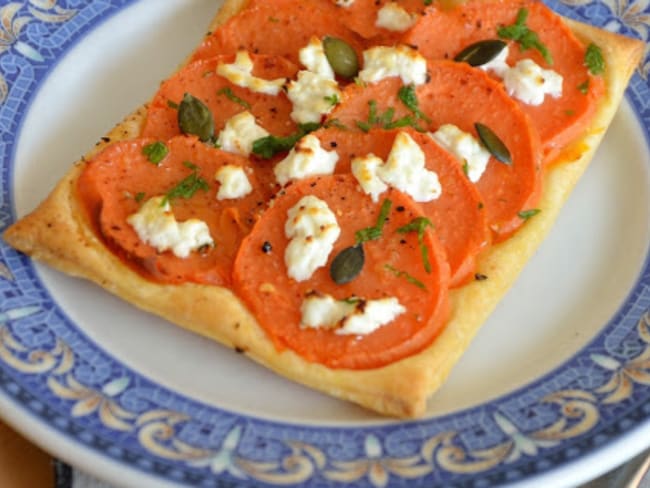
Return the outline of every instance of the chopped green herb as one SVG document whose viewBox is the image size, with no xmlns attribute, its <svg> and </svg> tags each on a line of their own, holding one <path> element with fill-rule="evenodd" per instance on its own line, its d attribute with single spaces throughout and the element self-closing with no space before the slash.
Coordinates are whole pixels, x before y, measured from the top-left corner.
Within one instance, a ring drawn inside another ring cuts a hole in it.
<svg viewBox="0 0 650 488">
<path fill-rule="evenodd" d="M 407 115 L 389 123 L 384 124 L 382 128 L 389 129 L 405 127 L 411 127 L 420 132 L 424 132 L 424 129 L 418 125 L 416 118 L 409 115 Z"/>
<path fill-rule="evenodd" d="M 377 239 L 381 237 L 384 226 L 392 206 L 392 201 L 388 199 L 385 199 L 382 204 L 375 226 L 359 230 L 355 234 L 357 244 L 361 244 L 368 241 Z"/>
<path fill-rule="evenodd" d="M 234 93 L 230 87 L 225 87 L 217 91 L 217 94 L 226 96 L 228 99 L 238 104 L 247 109 L 251 109 L 250 103 L 234 94 Z"/>
<path fill-rule="evenodd" d="M 565 109 L 565 113 L 567 116 L 571 116 L 575 115 L 575 111 L 570 109 L 566 110 Z"/>
<path fill-rule="evenodd" d="M 167 100 L 167 104 L 169 108 L 176 109 L 176 111 L 179 107 L 179 104 L 171 100 Z"/>
<path fill-rule="evenodd" d="M 389 125 L 393 122 L 393 118 L 395 111 L 394 107 L 390 107 L 378 118 L 378 122 L 380 126 L 385 127 Z"/>
<path fill-rule="evenodd" d="M 328 102 L 333 106 L 337 105 L 339 102 L 340 101 L 337 94 L 335 92 L 334 94 L 327 96 L 324 97 L 324 100 Z"/>
<path fill-rule="evenodd" d="M 334 119 L 327 120 L 324 125 L 323 127 L 327 128 L 334 127 L 343 130 L 347 130 L 350 128 L 345 125 L 338 119 L 336 118 L 332 118 Z"/>
<path fill-rule="evenodd" d="M 298 140 L 308 133 L 312 132 L 320 127 L 320 124 L 316 123 L 299 124 L 299 130 L 295 133 L 284 137 L 271 135 L 263 137 L 254 141 L 252 148 L 252 152 L 256 155 L 264 159 L 270 159 L 278 153 L 291 150 Z"/>
<path fill-rule="evenodd" d="M 138 192 L 137 194 L 136 192 L 135 198 L 134 196 L 135 201 L 139 203 L 143 200 L 145 196 L 145 192 Z"/>
<path fill-rule="evenodd" d="M 167 192 L 161 203 L 163 206 L 168 202 L 175 198 L 180 198 L 189 199 L 199 190 L 207 191 L 209 186 L 206 180 L 199 176 L 198 171 L 198 167 L 192 163 L 187 161 L 183 163 L 188 168 L 192 169 L 192 173 L 182 180 L 174 187 Z"/>
<path fill-rule="evenodd" d="M 275 23 L 279 22 L 279 19 L 275 17 L 270 16 L 268 19 L 270 23 L 271 22 Z"/>
<path fill-rule="evenodd" d="M 462 169 L 464 174 L 467 176 L 469 175 L 469 165 L 467 159 L 464 159 L 463 162 Z"/>
<path fill-rule="evenodd" d="M 362 299 L 354 296 L 353 296 L 340 300 L 342 302 L 351 305 L 355 305 L 363 301 Z"/>
<path fill-rule="evenodd" d="M 585 64 L 588 68 L 590 73 L 593 75 L 599 75 L 605 72 L 605 62 L 600 47 L 592 43 L 588 45 L 585 55 Z"/>
<path fill-rule="evenodd" d="M 153 143 L 145 145 L 142 150 L 142 153 L 147 157 L 148 161 L 156 165 L 160 164 L 163 160 L 169 153 L 169 148 L 162 142 L 158 141 Z"/>
<path fill-rule="evenodd" d="M 590 80 L 588 79 L 576 87 L 581 93 L 585 95 L 587 94 L 589 90 Z"/>
<path fill-rule="evenodd" d="M 540 213 L 542 211 L 539 209 L 531 209 L 527 210 L 521 211 L 517 214 L 521 219 L 526 220 Z"/>
<path fill-rule="evenodd" d="M 353 79 L 355 80 L 354 81 L 355 85 L 362 87 L 364 87 L 366 86 L 366 82 L 357 77 Z"/>
<path fill-rule="evenodd" d="M 407 108 L 412 111 L 414 115 L 418 118 L 423 120 L 429 123 L 431 122 L 430 118 L 425 115 L 419 108 L 419 103 L 414 85 L 410 84 L 401 87 L 398 92 L 398 97 Z"/>
<path fill-rule="evenodd" d="M 431 5 L 433 2 L 433 0 L 423 0 L 424 5 L 427 6 Z"/>
<path fill-rule="evenodd" d="M 497 31 L 499 37 L 512 40 L 518 42 L 522 51 L 532 48 L 537 50 L 544 58 L 549 65 L 553 65 L 553 59 L 547 47 L 541 42 L 537 33 L 531 30 L 525 25 L 528 15 L 528 10 L 525 8 L 521 8 L 518 13 L 514 24 L 507 26 L 499 27 Z"/>
<path fill-rule="evenodd" d="M 424 233 L 428 227 L 434 227 L 430 220 L 424 217 L 417 217 L 407 224 L 397 229 L 397 232 L 403 234 L 411 232 L 416 232 L 425 270 L 429 274 L 431 271 L 431 267 L 428 255 L 428 249 L 424 242 Z"/>
<path fill-rule="evenodd" d="M 426 289 L 426 286 L 420 281 L 415 278 L 405 271 L 399 270 L 388 264 L 383 265 L 387 270 L 391 272 L 397 277 L 406 279 L 406 281 L 422 289 Z"/>
<path fill-rule="evenodd" d="M 423 129 L 417 125 L 417 118 L 410 115 L 405 116 L 393 121 L 395 110 L 393 107 L 389 107 L 383 114 L 378 114 L 377 107 L 377 102 L 373 100 L 368 101 L 369 111 L 367 121 L 357 121 L 356 126 L 365 132 L 367 132 L 374 126 L 378 126 L 387 129 L 391 129 L 410 126 L 419 131 L 423 131 Z"/>
<path fill-rule="evenodd" d="M 357 127 L 363 131 L 364 132 L 368 132 L 372 127 L 369 123 L 360 121 L 357 121 L 356 123 Z"/>
</svg>

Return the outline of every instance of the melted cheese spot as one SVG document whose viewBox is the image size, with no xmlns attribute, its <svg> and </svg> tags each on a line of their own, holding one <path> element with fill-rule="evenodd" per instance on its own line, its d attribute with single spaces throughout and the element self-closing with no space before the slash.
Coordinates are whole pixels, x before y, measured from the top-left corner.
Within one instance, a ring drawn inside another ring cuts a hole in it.
<svg viewBox="0 0 650 488">
<path fill-rule="evenodd" d="M 388 186 L 384 183 L 379 175 L 379 169 L 385 162 L 381 159 L 373 154 L 369 154 L 363 157 L 355 157 L 351 163 L 351 171 L 359 183 L 362 189 L 365 193 L 371 195 L 372 201 L 377 202 L 380 194 L 387 190 Z"/>
<path fill-rule="evenodd" d="M 290 181 L 305 178 L 311 176 L 333 174 L 339 158 L 338 154 L 335 150 L 329 151 L 324 150 L 321 146 L 318 138 L 312 134 L 308 134 L 299 140 L 286 157 L 275 166 L 274 173 L 279 184 L 284 185 Z"/>
<path fill-rule="evenodd" d="M 409 195 L 417 202 L 428 202 L 438 198 L 443 192 L 436 172 L 426 169 L 426 157 L 419 145 L 405 132 L 399 132 L 395 138 L 393 145 L 385 163 L 379 158 L 371 154 L 364 157 L 354 158 L 352 162 L 352 172 L 359 183 L 364 192 L 371 195 L 373 201 L 377 202 L 379 195 L 391 186 Z"/>
<path fill-rule="evenodd" d="M 531 59 L 520 60 L 514 67 L 510 67 L 506 61 L 510 50 L 506 46 L 496 57 L 489 62 L 479 67 L 484 70 L 492 72 L 502 80 L 508 94 L 526 104 L 537 106 L 543 104 L 546 94 L 558 99 L 562 96 L 563 84 L 563 77 L 555 71 L 543 69 Z"/>
<path fill-rule="evenodd" d="M 361 81 L 371 83 L 377 82 L 385 78 L 394 77 L 400 77 L 404 84 L 411 84 L 420 85 L 425 83 L 427 78 L 427 63 L 425 58 L 415 50 L 402 44 L 395 47 L 379 46 L 363 51 L 364 65 L 358 76 Z"/>
<path fill-rule="evenodd" d="M 243 168 L 238 166 L 228 164 L 221 167 L 215 174 L 215 178 L 220 184 L 220 186 L 216 197 L 218 200 L 242 198 L 252 191 L 252 187 Z"/>
<path fill-rule="evenodd" d="M 436 132 L 429 134 L 432 139 L 466 165 L 466 173 L 471 182 L 476 183 L 480 179 L 486 168 L 491 155 L 488 150 L 475 138 L 469 133 L 463 131 L 453 124 L 444 124 L 438 128 Z"/>
<path fill-rule="evenodd" d="M 197 219 L 192 219 L 182 222 L 177 222 L 174 216 L 169 203 L 162 195 L 148 199 L 138 211 L 127 218 L 127 222 L 134 228 L 140 240 L 162 252 L 170 250 L 179 258 L 187 258 L 191 252 L 205 246 L 213 246 L 214 242 L 210 234 L 209 229 L 206 223 Z"/>
<path fill-rule="evenodd" d="M 261 138 L 268 136 L 269 134 L 265 129 L 257 124 L 254 116 L 249 111 L 244 111 L 234 116 L 228 120 L 218 137 L 217 142 L 221 150 L 247 157 L 251 154 L 254 141 Z"/>
<path fill-rule="evenodd" d="M 267 80 L 252 75 L 252 71 L 254 66 L 252 60 L 246 51 L 239 51 L 233 64 L 220 63 L 217 68 L 217 73 L 225 78 L 236 86 L 244 87 L 254 92 L 272 95 L 278 95 L 287 80 L 283 78 L 272 80 Z"/>
<path fill-rule="evenodd" d="M 298 281 L 308 280 L 317 269 L 325 265 L 336 241 L 340 234 L 341 230 L 334 214 L 329 208 L 326 202 L 312 195 L 304 197 L 288 211 L 288 218 L 285 224 L 285 235 L 290 241 L 285 251 L 285 263 L 287 267 L 288 276 Z"/>
<path fill-rule="evenodd" d="M 312 293 L 304 300 L 301 306 L 301 323 L 303 327 L 316 328 L 336 328 L 336 334 L 343 335 L 367 335 L 392 321 L 407 310 L 395 297 L 386 297 L 381 299 L 371 300 L 357 299 L 351 302 L 336 300 L 331 296 L 324 294 Z"/>
<path fill-rule="evenodd" d="M 408 12 L 396 2 L 389 2 L 379 9 L 375 26 L 386 29 L 391 31 L 402 32 L 407 30 L 414 25 L 417 19 Z"/>
<path fill-rule="evenodd" d="M 314 36 L 312 36 L 308 45 L 302 48 L 299 52 L 299 57 L 300 61 L 307 69 L 309 71 L 327 79 L 335 79 L 335 75 L 325 53 L 323 45 L 320 39 Z"/>
</svg>

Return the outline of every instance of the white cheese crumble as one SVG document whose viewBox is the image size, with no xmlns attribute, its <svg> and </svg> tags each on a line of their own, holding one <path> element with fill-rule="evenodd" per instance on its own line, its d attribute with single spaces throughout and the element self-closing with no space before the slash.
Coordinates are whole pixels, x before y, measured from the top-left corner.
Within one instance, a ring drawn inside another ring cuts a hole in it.
<svg viewBox="0 0 650 488">
<path fill-rule="evenodd" d="M 272 95 L 278 95 L 286 81 L 285 77 L 272 80 L 268 80 L 254 76 L 252 72 L 254 65 L 247 51 L 239 51 L 236 55 L 235 61 L 232 64 L 220 63 L 217 68 L 217 73 L 225 78 L 237 86 L 244 87 L 254 92 Z"/>
<path fill-rule="evenodd" d="M 248 157 L 252 151 L 253 142 L 258 139 L 268 136 L 270 134 L 265 129 L 257 124 L 254 116 L 249 111 L 244 111 L 234 116 L 228 120 L 218 137 L 217 142 L 221 150 L 232 153 Z"/>
<path fill-rule="evenodd" d="M 320 140 L 312 134 L 308 134 L 300 139 L 283 160 L 276 164 L 274 172 L 277 181 L 280 185 L 284 185 L 290 181 L 317 175 L 333 174 L 339 158 L 338 154 L 335 150 L 329 151 L 322 148 L 320 144 Z"/>
<path fill-rule="evenodd" d="M 481 177 L 485 170 L 490 158 L 490 152 L 471 134 L 463 131 L 453 124 L 443 124 L 435 133 L 429 133 L 430 137 L 440 145 L 444 149 L 451 153 L 458 159 L 465 164 L 466 173 L 470 181 L 476 183 Z"/>
<path fill-rule="evenodd" d="M 499 53 L 498 55 L 488 62 L 479 66 L 479 68 L 485 71 L 490 71 L 500 78 L 503 78 L 505 74 L 510 68 L 506 61 L 509 54 L 509 49 L 506 45 Z"/>
<path fill-rule="evenodd" d="M 388 186 L 383 182 L 379 175 L 379 169 L 385 162 L 381 159 L 373 154 L 369 154 L 363 157 L 354 157 L 351 163 L 351 171 L 359 183 L 362 189 L 365 193 L 371 195 L 372 201 L 377 202 L 380 194 L 387 190 Z"/>
<path fill-rule="evenodd" d="M 510 95 L 527 104 L 536 106 L 542 104 L 546 94 L 550 95 L 554 98 L 558 98 L 562 96 L 562 89 L 563 77 L 559 74 L 552 70 L 546 70 L 542 68 L 533 61 L 529 59 L 525 59 L 520 61 L 506 72 L 503 79 L 507 91 Z"/>
<path fill-rule="evenodd" d="M 366 335 L 389 323 L 407 310 L 395 297 L 389 297 L 373 300 L 356 299 L 350 302 L 337 300 L 327 294 L 310 294 L 303 302 L 301 306 L 301 322 L 303 327 L 319 328 L 323 327 L 330 328 L 336 328 L 336 334 L 343 335 Z"/>
<path fill-rule="evenodd" d="M 392 31 L 401 32 L 408 30 L 417 21 L 416 17 L 408 13 L 405 9 L 395 2 L 389 2 L 379 9 L 375 26 Z"/>
<path fill-rule="evenodd" d="M 297 79 L 290 82 L 287 87 L 287 95 L 293 105 L 293 109 L 291 113 L 291 118 L 298 123 L 320 123 L 322 115 L 327 114 L 333 109 L 340 99 L 341 93 L 336 80 L 324 77 L 310 71 L 303 70 L 298 73 Z"/>
<path fill-rule="evenodd" d="M 530 59 L 520 60 L 514 67 L 510 67 L 506 62 L 510 50 L 506 46 L 494 59 L 479 67 L 484 70 L 492 72 L 503 80 L 505 88 L 509 95 L 529 105 L 537 106 L 543 103 L 546 95 L 558 98 L 562 96 L 563 76 L 552 70 L 546 70 Z"/>
<path fill-rule="evenodd" d="M 425 58 L 415 50 L 402 44 L 395 47 L 377 46 L 363 51 L 364 65 L 358 76 L 361 81 L 371 83 L 377 82 L 385 78 L 392 77 L 400 77 L 405 84 L 413 84 L 417 85 L 424 84 L 427 79 L 427 63 Z"/>
<path fill-rule="evenodd" d="M 417 202 L 427 202 L 438 198 L 441 194 L 441 187 L 436 173 L 425 168 L 426 161 L 425 154 L 417 143 L 405 132 L 398 132 L 386 162 L 379 170 L 379 176 L 386 183 L 409 195 Z"/>
<path fill-rule="evenodd" d="M 338 6 L 347 8 L 353 5 L 355 1 L 356 0 L 335 0 L 336 5 Z"/>
<path fill-rule="evenodd" d="M 168 201 L 162 195 L 148 199 L 138 211 L 127 218 L 127 222 L 134 228 L 140 240 L 154 247 L 160 252 L 171 250 L 176 257 L 187 258 L 191 252 L 205 246 L 212 246 L 214 243 L 206 223 L 197 219 L 190 219 L 180 223 L 176 221 Z"/>
<path fill-rule="evenodd" d="M 308 45 L 302 48 L 299 52 L 299 58 L 301 63 L 311 72 L 328 79 L 335 79 L 335 74 L 326 56 L 323 45 L 320 39 L 314 36 L 312 36 Z"/>
<path fill-rule="evenodd" d="M 328 114 L 340 100 L 341 94 L 334 72 L 325 54 L 323 45 L 320 39 L 312 37 L 308 45 L 299 50 L 299 60 L 308 69 L 299 71 L 297 79 L 289 82 L 287 86 L 287 95 L 293 105 L 293 109 L 291 113 L 291 118 L 298 123 L 319 123 L 323 115 Z"/>
<path fill-rule="evenodd" d="M 218 200 L 243 198 L 252 191 L 252 187 L 243 168 L 235 165 L 227 164 L 218 169 L 214 177 L 220 184 L 216 197 Z"/>
<path fill-rule="evenodd" d="M 395 138 L 393 145 L 385 163 L 379 158 L 371 154 L 364 157 L 354 158 L 351 164 L 353 173 L 364 192 L 371 195 L 373 201 L 377 202 L 379 195 L 390 185 L 412 197 L 417 202 L 427 202 L 437 199 L 443 192 L 436 172 L 426 169 L 426 157 L 419 145 L 405 132 L 399 132 Z"/>
<path fill-rule="evenodd" d="M 298 281 L 304 281 L 310 278 L 315 271 L 326 264 L 333 247 L 340 234 L 341 230 L 334 214 L 329 208 L 326 202 L 312 195 L 305 196 L 288 211 L 288 218 L 285 224 L 285 235 L 290 241 L 285 251 L 284 257 L 288 272 L 288 276 Z"/>
</svg>

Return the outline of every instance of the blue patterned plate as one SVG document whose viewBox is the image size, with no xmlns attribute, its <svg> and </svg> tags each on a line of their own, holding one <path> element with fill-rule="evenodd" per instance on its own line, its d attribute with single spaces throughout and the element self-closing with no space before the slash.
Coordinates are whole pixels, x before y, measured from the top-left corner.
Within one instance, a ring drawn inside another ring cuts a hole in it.
<svg viewBox="0 0 650 488">
<path fill-rule="evenodd" d="M 141 312 L 95 287 L 32 263 L 0 242 L 0 414 L 31 438 L 67 461 L 117 483 L 138 486 L 180 483 L 202 486 L 336 486 L 347 483 L 362 486 L 485 486 L 510 482 L 546 486 L 568 486 L 596 476 L 650 445 L 650 274 L 648 263 L 650 208 L 650 60 L 647 52 L 599 154 L 567 204 L 550 236 L 485 326 L 440 393 L 431 400 L 427 418 L 407 423 L 384 419 L 283 380 L 226 349 Z M 35 206 L 69 167 L 110 125 L 147 98 L 197 41 L 219 2 L 212 0 L 0 0 L 0 230 Z M 649 41 L 650 6 L 647 0 L 571 0 L 553 5 L 560 13 Z"/>
</svg>

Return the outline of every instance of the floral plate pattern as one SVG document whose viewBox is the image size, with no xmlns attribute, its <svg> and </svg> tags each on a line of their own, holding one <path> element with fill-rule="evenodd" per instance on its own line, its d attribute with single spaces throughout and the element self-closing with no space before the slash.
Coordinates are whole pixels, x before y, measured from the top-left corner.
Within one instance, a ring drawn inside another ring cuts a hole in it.
<svg viewBox="0 0 650 488">
<path fill-rule="evenodd" d="M 164 388 L 120 363 L 86 336 L 52 298 L 39 279 L 30 261 L 0 241 L 0 395 L 84 448 L 158 479 L 192 485 L 240 487 L 267 485 L 334 486 L 350 482 L 358 486 L 487 486 L 530 479 L 568 464 L 650 423 L 650 268 L 647 256 L 639 277 L 617 313 L 585 348 L 557 369 L 525 387 L 474 408 L 421 421 L 354 428 L 293 425 L 246 416 L 209 406 Z M 15 219 L 11 181 L 16 138 L 33 96 L 58 60 L 100 22 L 139 0 L 52 0 L 0 1 L 0 232 Z M 568 0 L 550 5 L 560 13 L 650 42 L 650 3 L 646 1 L 603 0 L 599 2 Z M 650 52 L 649 47 L 626 95 L 650 143 Z"/>
</svg>

